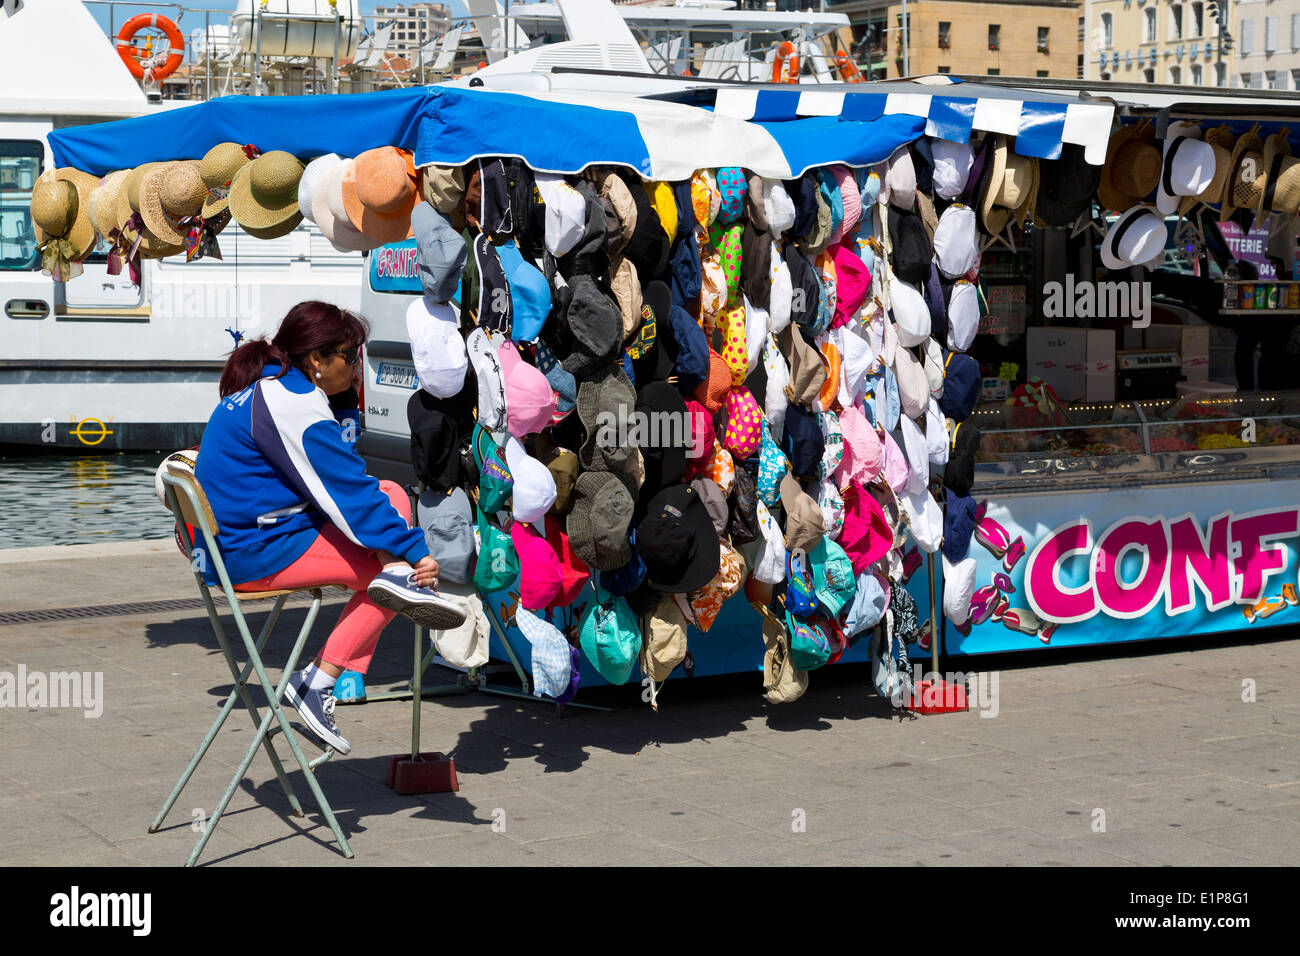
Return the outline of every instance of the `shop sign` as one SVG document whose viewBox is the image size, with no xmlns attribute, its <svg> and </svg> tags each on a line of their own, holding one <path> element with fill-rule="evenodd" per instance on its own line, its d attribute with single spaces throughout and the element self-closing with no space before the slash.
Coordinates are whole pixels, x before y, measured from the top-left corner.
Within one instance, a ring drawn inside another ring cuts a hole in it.
<svg viewBox="0 0 1300 956">
<path fill-rule="evenodd" d="M 1024 334 L 1026 326 L 1027 304 L 1026 289 L 1025 285 L 990 285 L 986 288 L 989 313 L 980 319 L 977 332 L 981 334 Z"/>
<path fill-rule="evenodd" d="M 1244 233 L 1236 222 L 1226 221 L 1218 224 L 1231 253 L 1235 259 L 1248 261 L 1258 269 L 1258 279 L 1273 279 L 1277 278 L 1275 269 L 1266 254 L 1268 238 L 1268 228 L 1254 229 Z"/>
<path fill-rule="evenodd" d="M 381 292 L 422 292 L 418 271 L 418 257 L 415 239 L 408 239 L 381 246 L 369 253 L 369 274 L 371 289 Z"/>
<path fill-rule="evenodd" d="M 1053 646 L 1068 646 L 1229 631 L 1300 622 L 1300 506 L 1300 480 L 1250 484 L 1249 493 L 1231 493 L 1221 484 L 1045 496 L 1013 496 L 1002 501 L 979 499 L 979 519 L 969 555 L 977 561 L 976 590 L 970 603 L 971 621 L 958 629 L 948 623 L 945 646 L 953 652 L 976 653 Z M 1250 507 L 1224 509 L 1225 502 L 1236 499 Z"/>
</svg>

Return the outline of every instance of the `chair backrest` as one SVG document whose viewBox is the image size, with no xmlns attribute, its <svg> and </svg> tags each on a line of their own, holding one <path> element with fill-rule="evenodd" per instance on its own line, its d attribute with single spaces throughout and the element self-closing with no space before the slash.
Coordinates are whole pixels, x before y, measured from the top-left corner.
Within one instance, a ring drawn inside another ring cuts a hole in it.
<svg viewBox="0 0 1300 956">
<path fill-rule="evenodd" d="M 208 531 L 214 538 L 220 534 L 220 530 L 206 495 L 196 476 L 185 468 L 173 463 L 168 463 L 163 479 L 164 484 L 172 487 L 174 497 L 180 510 L 183 521 L 202 531 Z"/>
<path fill-rule="evenodd" d="M 461 34 L 463 28 L 457 27 L 448 31 L 443 37 L 440 51 L 433 65 L 433 70 L 444 71 L 450 71 L 459 48 Z"/>
</svg>

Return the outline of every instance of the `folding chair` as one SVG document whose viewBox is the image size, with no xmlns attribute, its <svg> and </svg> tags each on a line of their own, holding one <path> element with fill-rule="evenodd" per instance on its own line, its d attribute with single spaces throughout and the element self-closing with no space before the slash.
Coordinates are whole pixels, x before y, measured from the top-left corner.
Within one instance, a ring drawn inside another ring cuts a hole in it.
<svg viewBox="0 0 1300 956">
<path fill-rule="evenodd" d="M 168 503 L 181 529 L 187 523 L 200 533 L 207 554 L 190 543 L 187 535 L 180 535 L 213 629 L 235 684 L 209 731 L 148 830 L 156 833 L 211 745 L 239 698 L 248 712 L 257 732 L 185 864 L 194 866 L 260 747 L 264 748 L 296 817 L 305 815 L 270 739 L 273 733 L 282 732 L 345 858 L 353 858 L 353 853 L 316 778 L 314 770 L 336 752 L 328 745 L 320 756 L 308 762 L 280 702 L 319 611 L 324 586 L 260 592 L 235 592 L 226 571 L 217 541 L 220 531 L 203 489 L 193 474 L 171 463 L 163 477 Z M 260 655 L 290 593 L 307 590 L 313 599 L 278 683 L 271 683 Z M 249 658 L 241 669 L 238 665 L 210 592 L 218 587 L 225 596 Z M 252 636 L 242 609 L 242 603 L 273 598 L 276 602 L 256 641 Z M 261 715 L 248 688 L 250 672 L 254 672 L 267 697 L 268 711 Z M 200 568 L 210 561 L 221 583 L 210 588 L 204 581 Z"/>
</svg>

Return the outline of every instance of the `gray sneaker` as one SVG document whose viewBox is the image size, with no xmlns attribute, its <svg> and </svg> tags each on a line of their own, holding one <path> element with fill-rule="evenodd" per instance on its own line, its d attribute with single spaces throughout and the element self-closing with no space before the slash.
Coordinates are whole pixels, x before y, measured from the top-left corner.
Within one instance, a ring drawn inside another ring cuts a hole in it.
<svg viewBox="0 0 1300 956">
<path fill-rule="evenodd" d="M 333 685 L 319 690 L 308 688 L 298 672 L 290 681 L 285 690 L 285 701 L 295 708 L 312 733 L 339 753 L 345 755 L 350 752 L 350 744 L 339 733 L 333 716 L 336 702 L 333 692 Z"/>
<path fill-rule="evenodd" d="M 455 629 L 465 621 L 465 612 L 461 607 L 443 597 L 434 589 L 416 585 L 414 573 L 395 570 L 382 571 L 369 583 L 367 595 L 377 605 L 396 612 L 424 627 L 438 631 Z"/>
</svg>

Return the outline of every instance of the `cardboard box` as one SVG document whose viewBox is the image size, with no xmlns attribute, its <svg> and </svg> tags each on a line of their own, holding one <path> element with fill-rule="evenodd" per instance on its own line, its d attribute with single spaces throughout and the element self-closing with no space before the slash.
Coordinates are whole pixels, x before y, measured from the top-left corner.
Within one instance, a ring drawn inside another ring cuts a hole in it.
<svg viewBox="0 0 1300 956">
<path fill-rule="evenodd" d="M 1113 330 L 1058 327 L 1032 327 L 1027 330 L 1028 377 L 1038 377 L 1051 386 L 1062 402 L 1113 402 L 1115 394 L 1115 334 Z"/>
<path fill-rule="evenodd" d="M 1208 382 L 1210 373 L 1210 325 L 1188 326 L 1182 328 L 1180 347 L 1183 374 L 1189 382 Z"/>
</svg>

